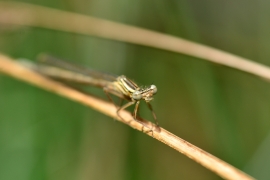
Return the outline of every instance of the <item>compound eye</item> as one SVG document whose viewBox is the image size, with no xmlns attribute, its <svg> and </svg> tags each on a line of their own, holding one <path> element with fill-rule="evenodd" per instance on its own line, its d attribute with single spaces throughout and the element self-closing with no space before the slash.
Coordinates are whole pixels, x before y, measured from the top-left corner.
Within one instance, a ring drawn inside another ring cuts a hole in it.
<svg viewBox="0 0 270 180">
<path fill-rule="evenodd" d="M 156 94 L 157 92 L 157 87 L 155 85 L 151 85 L 150 88 L 153 92 L 153 94 Z"/>
<path fill-rule="evenodd" d="M 135 100 L 140 100 L 142 97 L 141 93 L 139 91 L 135 91 L 132 95 L 132 98 Z"/>
</svg>

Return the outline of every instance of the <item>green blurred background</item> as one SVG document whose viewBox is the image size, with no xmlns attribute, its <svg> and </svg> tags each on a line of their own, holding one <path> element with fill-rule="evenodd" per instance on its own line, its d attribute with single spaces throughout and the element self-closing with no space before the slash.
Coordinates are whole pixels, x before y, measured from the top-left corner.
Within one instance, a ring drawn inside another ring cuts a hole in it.
<svg viewBox="0 0 270 180">
<path fill-rule="evenodd" d="M 270 84 L 261 79 L 234 69 L 210 63 L 199 59 L 151 48 L 104 39 L 37 28 L 26 27 L 13 31 L 0 27 L 0 51 L 16 58 L 22 57 L 34 60 L 39 53 L 48 52 L 62 58 L 100 70 L 116 74 L 124 74 L 142 85 L 156 84 L 158 92 L 152 104 L 162 127 L 255 177 L 259 179 L 270 179 Z M 221 179 L 218 176 L 167 146 L 100 113 L 79 104 L 1 74 L 0 75 L 0 180 L 27 180 L 31 179 L 68 180 L 113 180 L 126 179 L 130 180 L 145 179 L 151 180 L 176 179 Z M 181 37 L 233 53 L 270 66 L 270 33 L 269 15 L 270 2 L 260 0 L 256 1 L 244 0 L 232 1 L 196 0 L 139 0 L 135 1 L 121 0 L 108 1 L 104 0 L 68 0 L 64 1 L 46 0 L 30 1 L 26 2 L 93 16 L 157 31 Z M 151 114 L 144 103 L 139 111 L 142 117 L 152 119 Z M 102 91 L 90 87 L 89 92 L 106 99 Z"/>
</svg>

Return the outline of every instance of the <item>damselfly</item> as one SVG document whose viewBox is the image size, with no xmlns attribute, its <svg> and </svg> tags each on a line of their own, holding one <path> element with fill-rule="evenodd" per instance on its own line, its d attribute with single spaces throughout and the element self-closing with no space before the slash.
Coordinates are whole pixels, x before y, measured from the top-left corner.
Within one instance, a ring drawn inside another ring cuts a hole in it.
<svg viewBox="0 0 270 180">
<path fill-rule="evenodd" d="M 90 85 L 102 88 L 106 94 L 108 96 L 109 100 L 113 102 L 109 94 L 113 94 L 119 97 L 119 98 L 128 100 L 129 102 L 122 106 L 118 107 L 117 111 L 117 115 L 123 120 L 119 113 L 121 110 L 125 109 L 130 106 L 135 104 L 133 115 L 134 119 L 138 122 L 137 117 L 140 101 L 143 100 L 145 101 L 151 111 L 155 121 L 157 128 L 159 125 L 156 116 L 150 103 L 151 100 L 153 100 L 153 95 L 157 93 L 157 87 L 154 85 L 144 88 L 139 87 L 137 84 L 123 75 L 119 76 L 115 76 L 72 64 L 54 57 L 47 55 L 43 55 L 38 58 L 40 63 L 33 64 L 29 62 L 28 66 L 33 69 L 40 73 L 50 77 L 56 79 L 69 82 L 73 82 L 88 85 Z"/>
</svg>

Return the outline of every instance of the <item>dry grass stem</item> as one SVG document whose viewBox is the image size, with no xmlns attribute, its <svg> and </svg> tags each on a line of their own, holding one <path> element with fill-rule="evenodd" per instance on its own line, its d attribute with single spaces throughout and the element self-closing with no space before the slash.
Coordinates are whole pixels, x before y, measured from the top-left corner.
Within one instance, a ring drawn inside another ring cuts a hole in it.
<svg viewBox="0 0 270 180">
<path fill-rule="evenodd" d="M 117 116 L 116 109 L 114 105 L 105 101 L 99 99 L 95 97 L 85 94 L 70 87 L 45 77 L 21 65 L 12 59 L 0 54 L 0 72 L 4 73 L 15 78 L 29 83 L 41 88 L 78 102 L 94 109 L 126 124 L 137 130 L 145 132 L 149 135 L 158 140 L 171 147 L 192 159 L 200 164 L 205 167 L 214 172 L 218 175 L 226 179 L 245 180 L 249 180 L 254 179 L 241 171 L 227 163 L 219 159 L 204 151 L 184 140 L 176 136 L 162 128 L 158 130 L 154 128 L 154 124 L 150 122 L 143 120 L 144 128 L 142 124 L 135 121 L 130 113 L 126 111 L 122 111 L 121 114 L 124 120 L 123 120 Z M 153 128 L 153 132 L 149 131 Z"/>
<path fill-rule="evenodd" d="M 136 27 L 113 22 L 88 16 L 40 6 L 23 3 L 13 2 L 0 2 L 0 23 L 5 24 L 9 24 L 44 28 L 86 35 L 90 35 L 120 41 L 157 48 L 165 50 L 188 55 L 237 69 L 270 80 L 270 69 L 266 66 L 252 61 L 220 50 L 196 43 L 180 38 Z"/>
</svg>

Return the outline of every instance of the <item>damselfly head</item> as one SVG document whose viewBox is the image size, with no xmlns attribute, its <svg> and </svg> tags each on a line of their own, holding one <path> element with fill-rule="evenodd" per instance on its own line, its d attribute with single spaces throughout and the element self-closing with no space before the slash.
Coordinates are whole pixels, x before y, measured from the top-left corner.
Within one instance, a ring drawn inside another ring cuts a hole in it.
<svg viewBox="0 0 270 180">
<path fill-rule="evenodd" d="M 143 99 L 147 102 L 151 102 L 149 101 L 153 100 L 153 95 L 157 93 L 157 87 L 155 85 L 151 85 L 150 87 L 143 89 L 141 93 L 142 93 L 142 99 Z"/>
</svg>

